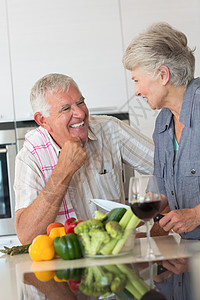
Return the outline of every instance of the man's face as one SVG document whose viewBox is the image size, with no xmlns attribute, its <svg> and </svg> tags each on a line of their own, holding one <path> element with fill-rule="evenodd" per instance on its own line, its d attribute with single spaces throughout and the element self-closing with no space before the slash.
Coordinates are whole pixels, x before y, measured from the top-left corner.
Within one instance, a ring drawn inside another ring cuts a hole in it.
<svg viewBox="0 0 200 300">
<path fill-rule="evenodd" d="M 49 117 L 45 117 L 46 126 L 45 127 L 59 146 L 62 148 L 65 142 L 73 137 L 79 137 L 84 145 L 88 137 L 88 119 L 89 115 L 88 110 L 83 97 L 80 92 L 75 86 L 71 84 L 68 92 L 59 90 L 53 93 L 47 92 L 45 96 L 47 102 L 51 107 L 49 111 L 50 115 Z"/>
</svg>

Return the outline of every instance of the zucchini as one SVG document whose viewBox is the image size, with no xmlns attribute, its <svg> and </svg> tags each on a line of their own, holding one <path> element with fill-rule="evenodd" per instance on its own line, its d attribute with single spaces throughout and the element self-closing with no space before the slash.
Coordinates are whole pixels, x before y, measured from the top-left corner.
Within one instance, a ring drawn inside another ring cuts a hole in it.
<svg viewBox="0 0 200 300">
<path fill-rule="evenodd" d="M 114 221 L 119 222 L 122 217 L 125 213 L 127 211 L 126 208 L 122 207 L 118 208 L 120 207 L 116 208 L 115 208 L 110 211 L 107 215 L 104 221 L 103 222 L 104 226 L 105 225 L 110 221 Z"/>
<path fill-rule="evenodd" d="M 134 297 L 133 299 L 133 296 L 128 290 L 124 289 L 124 290 L 117 292 L 115 292 L 115 294 L 120 300 L 124 300 L 135 299 Z"/>
</svg>

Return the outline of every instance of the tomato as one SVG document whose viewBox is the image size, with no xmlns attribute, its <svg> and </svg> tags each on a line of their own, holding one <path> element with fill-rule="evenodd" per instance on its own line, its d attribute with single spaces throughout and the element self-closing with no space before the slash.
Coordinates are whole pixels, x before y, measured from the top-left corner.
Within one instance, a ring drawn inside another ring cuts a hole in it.
<svg viewBox="0 0 200 300">
<path fill-rule="evenodd" d="M 52 223 L 48 225 L 47 230 L 47 235 L 49 235 L 51 231 L 51 229 L 58 227 L 62 227 L 65 226 L 61 223 L 57 222 L 53 223 Z"/>
</svg>

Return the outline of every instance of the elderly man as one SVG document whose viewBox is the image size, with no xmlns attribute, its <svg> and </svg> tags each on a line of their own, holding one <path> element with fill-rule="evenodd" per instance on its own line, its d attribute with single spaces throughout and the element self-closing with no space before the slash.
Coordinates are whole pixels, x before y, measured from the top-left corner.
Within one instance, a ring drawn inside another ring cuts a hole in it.
<svg viewBox="0 0 200 300">
<path fill-rule="evenodd" d="M 105 116 L 90 116 L 83 96 L 74 80 L 66 75 L 58 74 L 49 74 L 38 80 L 32 89 L 30 98 L 35 120 L 40 127 L 26 134 L 26 140 L 16 159 L 16 170 L 14 187 L 16 196 L 16 231 L 22 244 L 31 242 L 35 236 L 45 233 L 48 225 L 53 222 L 65 222 L 66 218 L 75 217 L 83 220 L 94 217 L 95 205 L 89 200 L 96 197 L 124 203 L 124 197 L 122 173 L 122 164 L 127 163 L 140 173 L 149 174 L 153 172 L 153 145 L 152 141 L 116 118 Z"/>
</svg>

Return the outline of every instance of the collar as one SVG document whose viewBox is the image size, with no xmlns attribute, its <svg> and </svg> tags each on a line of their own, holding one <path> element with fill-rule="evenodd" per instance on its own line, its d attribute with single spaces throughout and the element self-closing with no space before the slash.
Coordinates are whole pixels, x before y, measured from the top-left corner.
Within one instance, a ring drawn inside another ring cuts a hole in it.
<svg viewBox="0 0 200 300">
<path fill-rule="evenodd" d="M 167 108 L 163 108 L 160 113 L 160 122 L 158 126 L 158 131 L 159 133 L 163 132 L 169 128 L 170 126 L 170 124 L 172 120 L 172 116 L 173 116 L 171 111 Z"/>
<path fill-rule="evenodd" d="M 185 127 L 190 127 L 191 125 L 191 120 L 192 114 L 191 114 L 194 101 L 195 97 L 196 91 L 200 86 L 200 78 L 196 78 L 191 81 L 188 86 L 185 93 L 181 110 L 179 120 Z"/>
<path fill-rule="evenodd" d="M 88 139 L 93 140 L 97 140 L 97 138 L 93 132 L 91 130 L 89 126 L 88 128 Z"/>
<path fill-rule="evenodd" d="M 53 146 L 54 150 L 55 149 L 57 157 L 58 156 L 59 156 L 61 148 L 60 147 L 54 140 L 47 130 L 45 128 L 46 133 L 49 138 L 50 141 Z"/>
<path fill-rule="evenodd" d="M 190 127 L 191 125 L 191 113 L 195 96 L 196 91 L 200 86 L 200 78 L 196 78 L 191 81 L 188 85 L 186 89 L 180 114 L 179 121 L 186 127 Z M 172 112 L 167 108 L 163 108 L 161 112 L 161 114 L 162 118 L 158 128 L 159 132 L 160 133 L 168 129 L 172 121 L 172 116 L 173 118 Z"/>
<path fill-rule="evenodd" d="M 101 126 L 100 126 L 99 122 L 94 121 L 96 120 L 94 116 L 89 115 L 88 130 L 88 138 L 89 140 L 93 140 L 93 141 L 97 140 L 97 138 L 95 134 L 95 131 L 99 132 L 101 130 Z"/>
</svg>

